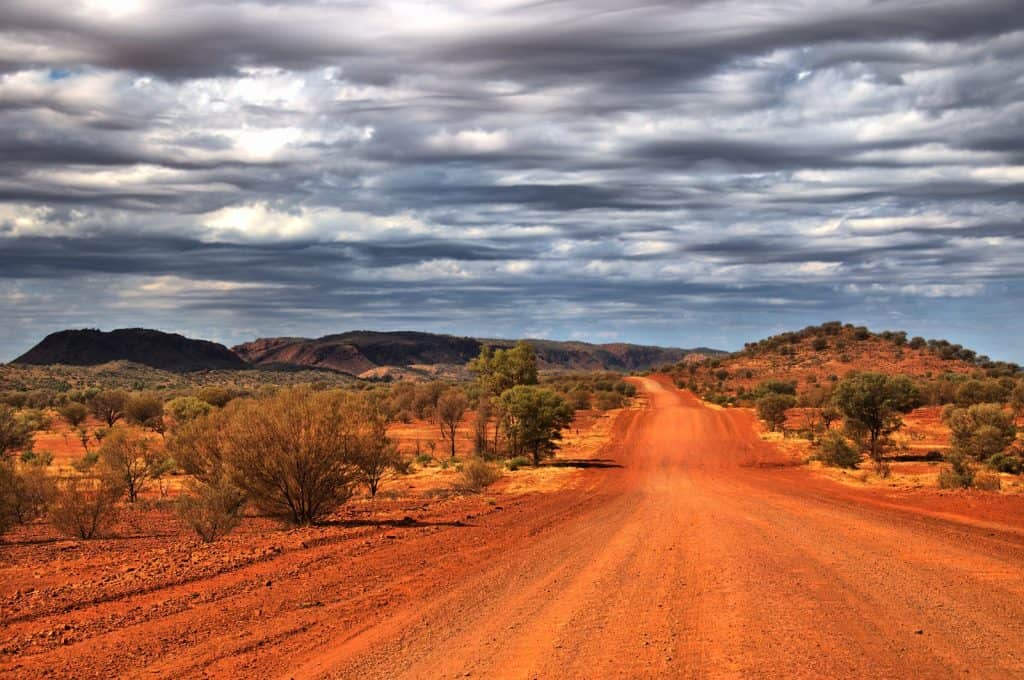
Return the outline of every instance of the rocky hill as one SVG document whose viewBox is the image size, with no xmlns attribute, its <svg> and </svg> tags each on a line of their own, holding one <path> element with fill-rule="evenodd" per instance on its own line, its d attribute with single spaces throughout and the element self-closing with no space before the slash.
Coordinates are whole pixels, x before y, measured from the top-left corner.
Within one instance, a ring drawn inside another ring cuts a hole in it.
<svg viewBox="0 0 1024 680">
<path fill-rule="evenodd" d="M 53 365 L 92 366 L 117 361 L 126 361 L 169 371 L 182 372 L 208 370 L 249 368 L 246 362 L 225 346 L 213 342 L 187 338 L 181 335 L 146 329 L 132 328 L 105 332 L 94 329 L 60 331 L 47 336 L 38 344 L 11 363 L 25 365 Z"/>
<path fill-rule="evenodd" d="M 928 340 L 899 331 L 872 332 L 863 326 L 829 322 L 749 343 L 739 352 L 698 362 L 688 362 L 676 366 L 669 372 L 680 382 L 704 394 L 742 396 L 767 380 L 793 382 L 799 392 L 819 386 L 826 386 L 852 372 L 874 371 L 903 375 L 924 380 L 937 380 L 950 374 L 999 376 L 1014 375 L 1020 370 L 1016 364 L 994 361 L 971 350 L 944 340 Z"/>
</svg>

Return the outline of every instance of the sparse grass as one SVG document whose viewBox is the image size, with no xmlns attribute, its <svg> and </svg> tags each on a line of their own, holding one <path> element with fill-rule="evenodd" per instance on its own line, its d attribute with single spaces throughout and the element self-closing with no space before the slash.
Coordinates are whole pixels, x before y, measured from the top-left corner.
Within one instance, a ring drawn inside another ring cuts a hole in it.
<svg viewBox="0 0 1024 680">
<path fill-rule="evenodd" d="M 974 487 L 980 490 L 987 491 L 999 491 L 1002 487 L 1001 478 L 997 473 L 987 472 L 977 472 L 974 477 Z"/>
</svg>

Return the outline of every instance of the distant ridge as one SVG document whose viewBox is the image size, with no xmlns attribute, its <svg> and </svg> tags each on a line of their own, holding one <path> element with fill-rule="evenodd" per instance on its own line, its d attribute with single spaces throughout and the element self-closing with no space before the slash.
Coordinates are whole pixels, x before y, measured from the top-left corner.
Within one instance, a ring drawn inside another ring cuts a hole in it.
<svg viewBox="0 0 1024 680">
<path fill-rule="evenodd" d="M 456 376 L 464 373 L 466 363 L 478 355 L 484 344 L 498 348 L 512 346 L 518 341 L 506 339 L 484 339 L 411 331 L 384 332 L 361 330 L 329 335 L 316 339 L 292 337 L 262 338 L 230 348 L 216 343 L 150 329 L 130 328 L 106 332 L 94 329 L 68 330 L 53 333 L 11 363 L 25 365 L 58 365 L 93 366 L 121 360 L 173 372 L 255 368 L 275 370 L 322 369 L 374 380 L 404 378 L 427 378 L 441 375 Z M 650 369 L 696 358 L 723 356 L 725 352 L 704 348 L 693 350 L 618 343 L 600 344 L 527 339 L 536 352 L 540 368 L 547 369 L 630 371 Z"/>
<path fill-rule="evenodd" d="M 192 339 L 176 334 L 141 328 L 128 328 L 106 332 L 94 329 L 66 330 L 50 334 L 34 347 L 13 361 L 14 364 L 49 365 L 60 364 L 82 366 L 98 365 L 114 361 L 127 361 L 169 371 L 182 372 L 205 370 L 249 368 L 246 362 L 225 346 L 209 341 Z"/>
<path fill-rule="evenodd" d="M 409 331 L 384 332 L 366 331 L 354 331 L 315 339 L 297 338 L 265 338 L 233 347 L 238 355 L 255 366 L 296 366 L 331 369 L 359 375 L 384 367 L 436 366 L 441 365 L 462 366 L 479 354 L 481 346 L 510 347 L 517 341 L 504 339 L 484 339 Z M 558 369 L 632 371 L 680 362 L 695 352 L 711 356 L 723 355 L 720 351 L 708 349 L 693 350 L 636 345 L 621 343 L 598 345 L 590 343 L 527 339 L 536 351 L 541 368 Z"/>
</svg>

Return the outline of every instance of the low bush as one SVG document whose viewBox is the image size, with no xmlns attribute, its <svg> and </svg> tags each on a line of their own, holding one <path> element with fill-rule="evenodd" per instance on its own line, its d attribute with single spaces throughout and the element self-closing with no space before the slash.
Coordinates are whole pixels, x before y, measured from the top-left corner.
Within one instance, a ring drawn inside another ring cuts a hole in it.
<svg viewBox="0 0 1024 680">
<path fill-rule="evenodd" d="M 16 497 L 15 492 L 17 484 L 16 472 L 12 464 L 0 460 L 0 535 L 4 534 L 16 521 L 15 501 Z"/>
<path fill-rule="evenodd" d="M 530 458 L 523 456 L 515 456 L 507 461 L 506 465 L 510 471 L 515 471 L 523 467 L 528 467 L 531 463 Z"/>
<path fill-rule="evenodd" d="M 1003 452 L 994 455 L 987 459 L 986 464 L 995 471 L 1013 474 L 1020 474 L 1024 473 L 1024 459 L 1011 453 Z"/>
<path fill-rule="evenodd" d="M 839 432 L 831 431 L 823 436 L 820 441 L 820 450 L 818 457 L 826 466 L 852 469 L 856 469 L 862 457 L 859 450 L 854 446 Z"/>
<path fill-rule="evenodd" d="M 191 485 L 189 492 L 179 497 L 177 504 L 177 513 L 180 519 L 196 533 L 202 541 L 209 543 L 229 533 L 238 525 L 246 499 L 243 492 L 227 480 L 221 479 L 208 484 L 198 483 Z"/>
<path fill-rule="evenodd" d="M 64 480 L 57 485 L 49 511 L 50 522 L 60 532 L 69 536 L 84 539 L 90 539 L 104 534 L 112 525 L 116 515 L 116 503 L 124 491 L 123 486 L 110 477 L 72 477 Z"/>
<path fill-rule="evenodd" d="M 938 484 L 940 488 L 948 489 L 961 488 L 971 488 L 974 484 L 975 473 L 967 457 L 955 452 L 948 455 L 946 459 L 950 466 L 941 470 L 938 479 Z"/>
<path fill-rule="evenodd" d="M 412 460 L 401 455 L 397 455 L 393 463 L 394 470 L 397 475 L 407 475 L 411 474 L 413 470 L 412 465 L 413 461 Z"/>
<path fill-rule="evenodd" d="M 989 472 L 979 472 L 975 474 L 973 481 L 974 488 L 986 491 L 997 491 L 1001 489 L 1001 480 L 998 474 Z"/>
<path fill-rule="evenodd" d="M 769 393 L 762 397 L 756 402 L 756 406 L 758 415 L 766 424 L 771 431 L 776 431 L 783 426 L 786 420 L 786 413 L 788 409 L 794 407 L 796 403 L 795 399 L 791 394 Z"/>
<path fill-rule="evenodd" d="M 465 492 L 478 493 L 495 483 L 502 476 L 502 472 L 497 466 L 477 458 L 472 458 L 463 465 L 459 475 L 458 489 Z"/>
</svg>

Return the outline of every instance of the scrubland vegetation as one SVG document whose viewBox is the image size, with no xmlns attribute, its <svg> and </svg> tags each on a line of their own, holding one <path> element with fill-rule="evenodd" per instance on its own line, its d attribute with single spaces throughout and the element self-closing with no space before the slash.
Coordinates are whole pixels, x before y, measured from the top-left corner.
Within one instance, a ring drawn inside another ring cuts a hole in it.
<svg viewBox="0 0 1024 680">
<path fill-rule="evenodd" d="M 420 468 L 455 470 L 454 493 L 478 493 L 496 483 L 505 472 L 539 465 L 556 451 L 562 434 L 578 410 L 620 408 L 636 390 L 617 374 L 587 373 L 540 375 L 532 347 L 522 343 L 506 349 L 485 348 L 467 367 L 474 379 L 468 382 L 326 383 L 242 386 L 238 383 L 163 386 L 140 380 L 137 390 L 102 384 L 74 386 L 69 382 L 0 393 L 0 530 L 44 520 L 65 536 L 86 540 L 109 533 L 120 509 L 151 498 L 207 543 L 233 530 L 246 514 L 255 514 L 293 525 L 317 524 L 327 519 L 357 494 L 373 499 L 389 482 Z M 425 423 L 434 435 L 404 447 L 390 433 L 395 426 Z M 62 462 L 35 445 L 35 437 L 59 425 L 64 438 Z"/>
<path fill-rule="evenodd" d="M 999 489 L 1001 475 L 1020 475 L 1024 469 L 1024 445 L 1018 437 L 1018 421 L 1024 413 L 1024 374 L 1016 364 L 996 361 L 948 341 L 909 337 L 903 331 L 874 333 L 865 328 L 831 322 L 751 343 L 731 357 L 684 363 L 666 368 L 678 384 L 721 406 L 753 406 L 768 431 L 811 441 L 812 458 L 832 467 L 855 469 L 867 458 L 877 476 L 888 477 L 894 459 L 921 459 L 933 463 L 945 461 L 935 480 L 940 487 Z M 915 455 L 904 434 L 906 416 L 923 407 L 939 408 L 946 435 L 945 445 Z"/>
</svg>

